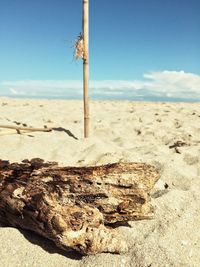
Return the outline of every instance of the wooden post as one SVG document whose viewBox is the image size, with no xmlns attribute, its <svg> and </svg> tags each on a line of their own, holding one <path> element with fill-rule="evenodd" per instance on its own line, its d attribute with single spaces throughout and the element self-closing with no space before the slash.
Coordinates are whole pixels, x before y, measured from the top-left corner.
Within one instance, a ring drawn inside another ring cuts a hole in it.
<svg viewBox="0 0 200 267">
<path fill-rule="evenodd" d="M 85 138 L 89 137 L 89 62 L 88 49 L 89 29 L 88 25 L 89 23 L 89 0 L 83 0 L 83 18 L 82 22 L 83 32 L 83 43 L 84 47 L 83 60 L 83 87 L 84 107 L 84 136 Z"/>
</svg>

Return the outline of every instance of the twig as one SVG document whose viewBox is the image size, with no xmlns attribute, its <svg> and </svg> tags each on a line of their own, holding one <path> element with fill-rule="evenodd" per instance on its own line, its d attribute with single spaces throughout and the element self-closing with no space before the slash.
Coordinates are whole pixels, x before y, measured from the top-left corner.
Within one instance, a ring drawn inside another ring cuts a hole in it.
<svg viewBox="0 0 200 267">
<path fill-rule="evenodd" d="M 174 144 L 169 146 L 170 149 L 180 147 L 189 145 L 185 142 L 181 141 L 176 141 Z"/>
<path fill-rule="evenodd" d="M 17 126 L 7 125 L 1 125 L 0 123 L 0 128 L 14 129 L 15 130 L 18 132 L 21 130 L 30 131 L 37 131 L 48 132 L 52 131 L 52 128 L 40 128 L 24 127 Z"/>
</svg>

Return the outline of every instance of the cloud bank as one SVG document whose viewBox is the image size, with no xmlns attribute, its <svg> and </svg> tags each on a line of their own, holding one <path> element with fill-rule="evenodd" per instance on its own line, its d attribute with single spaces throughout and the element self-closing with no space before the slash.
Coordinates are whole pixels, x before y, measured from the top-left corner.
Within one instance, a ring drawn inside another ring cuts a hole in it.
<svg viewBox="0 0 200 267">
<path fill-rule="evenodd" d="M 141 80 L 103 80 L 99 81 L 95 80 L 90 81 L 90 94 L 93 99 L 125 99 L 148 100 L 165 100 L 200 101 L 200 75 L 189 73 L 182 71 L 169 71 L 165 70 L 165 71 L 145 73 Z M 82 98 L 82 81 L 68 80 L 26 80 L 24 81 L 4 81 L 0 82 L 0 95 L 21 97 L 68 98 L 73 98 L 77 99 Z"/>
</svg>

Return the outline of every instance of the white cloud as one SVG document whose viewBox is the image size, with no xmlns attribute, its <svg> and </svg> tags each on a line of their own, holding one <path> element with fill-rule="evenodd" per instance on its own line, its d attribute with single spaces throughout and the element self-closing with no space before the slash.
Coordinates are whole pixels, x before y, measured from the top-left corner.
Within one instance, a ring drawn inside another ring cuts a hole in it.
<svg viewBox="0 0 200 267">
<path fill-rule="evenodd" d="M 164 90 L 170 91 L 174 91 L 174 92 L 186 90 L 191 91 L 195 91 L 200 94 L 200 76 L 192 73 L 186 73 L 183 71 L 164 71 L 162 72 L 153 72 L 148 74 L 144 74 L 144 78 L 148 79 L 150 80 L 150 84 L 148 84 L 149 88 L 153 88 L 158 90 L 161 91 L 166 91 Z"/>
<path fill-rule="evenodd" d="M 154 98 L 152 97 L 173 98 L 179 98 L 184 100 L 189 99 L 200 100 L 200 75 L 189 73 L 182 71 L 169 71 L 165 70 L 165 71 L 145 73 L 142 80 L 112 80 L 90 81 L 90 92 L 92 96 L 100 96 L 108 98 L 113 96 L 126 98 L 140 98 L 144 97 L 148 99 L 148 97 Z M 70 80 L 29 80 L 25 81 L 4 81 L 0 82 L 0 96 L 2 91 L 6 91 L 8 95 L 14 96 L 19 95 L 29 96 L 66 97 L 81 97 L 82 93 L 82 81 Z"/>
</svg>

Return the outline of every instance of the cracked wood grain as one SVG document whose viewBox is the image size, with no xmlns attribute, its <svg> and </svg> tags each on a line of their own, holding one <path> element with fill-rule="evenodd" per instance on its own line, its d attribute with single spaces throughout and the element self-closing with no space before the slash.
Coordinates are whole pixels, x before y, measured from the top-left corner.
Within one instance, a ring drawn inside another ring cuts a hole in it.
<svg viewBox="0 0 200 267">
<path fill-rule="evenodd" d="M 45 237 L 54 241 L 57 246 L 65 250 L 72 249 L 84 254 L 93 254 L 103 252 L 119 253 L 127 249 L 127 245 L 116 229 L 112 228 L 112 224 L 134 220 L 149 219 L 153 217 L 153 209 L 150 202 L 150 192 L 156 182 L 159 178 L 159 174 L 155 167 L 142 163 L 119 163 L 90 167 L 60 167 L 54 162 L 45 162 L 40 159 L 32 159 L 31 161 L 25 160 L 21 163 L 11 163 L 7 161 L 0 160 L 0 222 L 12 226 L 27 229 L 35 232 Z"/>
</svg>

